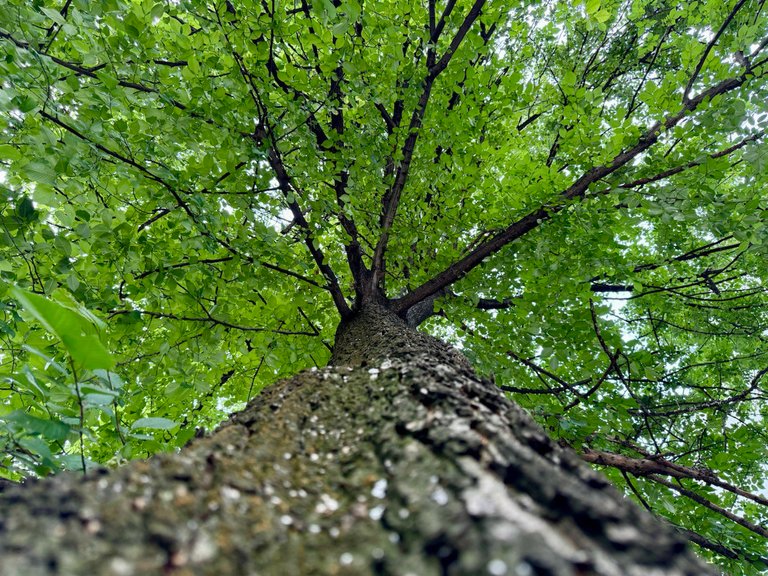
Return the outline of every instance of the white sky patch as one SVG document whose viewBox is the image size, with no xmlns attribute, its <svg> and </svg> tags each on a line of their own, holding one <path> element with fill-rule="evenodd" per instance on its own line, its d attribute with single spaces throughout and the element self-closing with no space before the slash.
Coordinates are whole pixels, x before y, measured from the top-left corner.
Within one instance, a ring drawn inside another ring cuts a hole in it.
<svg viewBox="0 0 768 576">
<path fill-rule="evenodd" d="M 290 209 L 284 207 L 279 214 L 279 219 L 286 222 L 291 222 L 293 219 L 293 215 Z M 277 221 L 274 226 L 275 226 L 276 230 L 280 230 L 282 226 L 281 222 Z"/>
<path fill-rule="evenodd" d="M 229 215 L 233 215 L 235 211 L 233 207 L 224 199 L 220 197 L 219 202 L 220 210 L 225 213 Z"/>
</svg>

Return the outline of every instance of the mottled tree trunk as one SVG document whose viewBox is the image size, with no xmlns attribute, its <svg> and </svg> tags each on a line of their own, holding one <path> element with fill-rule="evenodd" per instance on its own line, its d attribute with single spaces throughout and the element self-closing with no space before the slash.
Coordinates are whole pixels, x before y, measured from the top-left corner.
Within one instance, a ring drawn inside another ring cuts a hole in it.
<svg viewBox="0 0 768 576">
<path fill-rule="evenodd" d="M 606 480 L 550 440 L 538 425 L 490 384 L 477 378 L 462 355 L 429 337 L 412 330 L 382 307 L 370 306 L 340 327 L 331 367 L 306 372 L 272 386 L 210 436 L 192 441 L 180 453 L 162 455 L 83 479 L 71 474 L 5 489 L 0 497 L 0 575 L 9 576 L 48 574 L 97 575 L 300 575 L 304 574 L 469 575 L 700 575 L 709 573 L 672 531 L 619 496 Z"/>
</svg>

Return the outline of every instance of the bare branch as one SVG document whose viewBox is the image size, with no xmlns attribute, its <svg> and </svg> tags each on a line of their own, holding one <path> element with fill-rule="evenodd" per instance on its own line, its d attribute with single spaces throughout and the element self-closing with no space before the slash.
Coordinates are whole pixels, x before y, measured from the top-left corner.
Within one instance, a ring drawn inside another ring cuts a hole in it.
<svg viewBox="0 0 768 576">
<path fill-rule="evenodd" d="M 567 405 L 563 408 L 566 412 L 581 403 L 581 401 L 587 399 L 595 393 L 605 381 L 611 373 L 617 373 L 623 382 L 624 377 L 619 366 L 618 367 L 617 360 L 621 353 L 619 348 L 612 352 L 609 348 L 603 337 L 599 326 L 593 301 L 590 299 L 589 303 L 590 307 L 590 313 L 594 331 L 601 348 L 608 358 L 609 362 L 608 365 L 599 378 L 596 379 L 594 383 L 587 392 L 576 397 Z"/>
<path fill-rule="evenodd" d="M 137 232 L 140 232 L 165 216 L 171 213 L 174 209 L 164 208 L 158 208 L 152 216 L 137 227 Z"/>
<path fill-rule="evenodd" d="M 480 298 L 475 307 L 480 310 L 501 310 L 510 308 L 515 306 L 515 298 L 504 298 L 503 300 L 499 300 L 491 298 Z"/>
<path fill-rule="evenodd" d="M 452 12 L 456 4 L 456 0 L 448 0 L 441 16 L 439 20 L 432 31 L 431 30 L 430 41 L 432 44 L 436 44 L 446 24 L 447 19 Z"/>
<path fill-rule="evenodd" d="M 638 96 L 646 82 L 648 76 L 652 69 L 664 43 L 669 34 L 674 28 L 673 26 L 669 26 L 662 35 L 645 70 L 641 79 L 633 93 L 629 103 L 625 117 L 626 120 L 632 115 L 636 108 L 635 103 Z"/>
<path fill-rule="evenodd" d="M 212 264 L 229 261 L 233 260 L 234 256 L 225 256 L 227 257 L 216 258 L 200 259 L 195 262 L 187 261 L 145 271 L 134 276 L 135 279 L 141 279 L 153 274 L 163 272 L 169 270 L 178 269 L 201 264 Z"/>
<path fill-rule="evenodd" d="M 575 387 L 586 384 L 590 382 L 591 378 L 582 380 L 572 384 L 567 382 L 553 373 L 523 357 L 508 349 L 506 353 L 509 357 L 519 362 L 532 370 L 538 375 L 542 375 L 558 383 L 560 386 L 556 388 L 547 387 L 547 389 L 543 390 L 536 388 L 524 388 L 505 385 L 500 386 L 501 389 L 508 392 L 530 394 L 555 394 L 567 391 L 578 397 L 582 393 Z"/>
<path fill-rule="evenodd" d="M 286 201 L 296 223 L 302 230 L 305 243 L 317 266 L 327 281 L 329 290 L 337 309 L 343 318 L 350 315 L 351 311 L 342 292 L 335 274 L 326 261 L 324 254 L 316 243 L 313 230 L 298 203 L 297 199 L 299 192 L 292 183 L 270 131 L 268 135 L 266 126 L 262 125 L 257 128 L 254 138 L 260 145 L 268 136 L 272 142 L 268 151 L 268 157 Z"/>
<path fill-rule="evenodd" d="M 437 63 L 429 69 L 429 77 L 436 78 L 448 65 L 454 54 L 473 25 L 476 20 L 480 15 L 486 0 L 475 0 L 475 2 L 467 14 L 455 35 L 451 41 L 449 47 Z M 444 22 L 444 18 L 441 18 L 441 22 Z"/>
<path fill-rule="evenodd" d="M 368 271 L 364 265 L 357 226 L 352 217 L 347 215 L 346 202 L 349 173 L 338 159 L 341 155 L 340 145 L 334 142 L 329 150 L 333 157 L 336 165 L 336 173 L 334 177 L 334 188 L 338 208 L 337 217 L 343 229 L 349 237 L 349 241 L 344 243 L 347 261 L 355 283 L 357 296 L 361 298 L 365 290 L 365 282 L 368 276 Z M 336 69 L 330 83 L 329 97 L 336 105 L 331 114 L 331 128 L 340 140 L 343 136 L 345 129 L 343 104 L 344 96 L 342 85 L 344 81 L 344 67 L 340 64 Z"/>
<path fill-rule="evenodd" d="M 674 167 L 651 176 L 641 178 L 619 185 L 619 188 L 628 189 L 638 187 L 665 179 L 689 169 L 701 165 L 706 161 L 702 159 L 693 161 Z M 723 150 L 709 155 L 708 158 L 716 159 L 727 156 L 751 143 L 761 139 L 766 135 L 766 130 L 762 130 L 745 138 L 739 142 Z M 597 194 L 606 193 L 607 191 L 598 191 Z"/>
</svg>

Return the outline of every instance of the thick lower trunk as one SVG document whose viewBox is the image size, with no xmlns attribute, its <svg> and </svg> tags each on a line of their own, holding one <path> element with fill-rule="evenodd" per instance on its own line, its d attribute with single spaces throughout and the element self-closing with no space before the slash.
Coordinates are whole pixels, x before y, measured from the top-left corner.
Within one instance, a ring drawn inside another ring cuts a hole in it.
<svg viewBox="0 0 768 576">
<path fill-rule="evenodd" d="M 542 429 L 491 385 L 476 378 L 462 356 L 437 341 L 413 331 L 383 308 L 372 307 L 340 327 L 332 366 L 303 373 L 271 387 L 209 437 L 194 440 L 179 453 L 163 455 L 84 480 L 71 474 L 6 489 L 0 496 L 0 575 L 5 576 L 48 574 L 98 575 L 193 574 L 227 575 L 374 574 L 610 575 L 637 574 L 701 575 L 709 573 L 672 532 L 622 498 L 600 476 L 548 439 Z"/>
</svg>

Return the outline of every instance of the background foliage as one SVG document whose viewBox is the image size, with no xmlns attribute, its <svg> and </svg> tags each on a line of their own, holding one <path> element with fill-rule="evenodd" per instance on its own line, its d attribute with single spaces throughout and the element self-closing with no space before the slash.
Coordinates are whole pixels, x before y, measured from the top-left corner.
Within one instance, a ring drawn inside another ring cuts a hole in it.
<svg viewBox="0 0 768 576">
<path fill-rule="evenodd" d="M 122 461 L 181 446 L 201 427 L 211 427 L 273 380 L 327 360 L 340 314 L 362 290 L 361 269 L 380 273 L 377 285 L 404 307 L 439 296 L 425 328 L 462 346 L 475 365 L 535 415 L 551 433 L 597 464 L 644 506 L 669 519 L 733 574 L 755 574 L 766 567 L 766 340 L 766 68 L 767 22 L 762 0 L 528 2 L 349 0 L 205 2 L 7 0 L 0 8 L 0 474 L 11 479 Z"/>
</svg>

